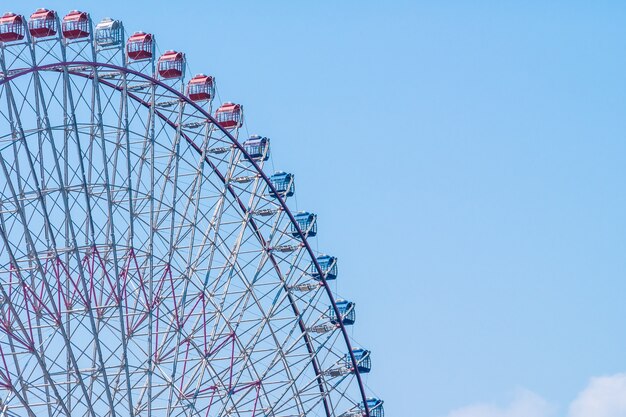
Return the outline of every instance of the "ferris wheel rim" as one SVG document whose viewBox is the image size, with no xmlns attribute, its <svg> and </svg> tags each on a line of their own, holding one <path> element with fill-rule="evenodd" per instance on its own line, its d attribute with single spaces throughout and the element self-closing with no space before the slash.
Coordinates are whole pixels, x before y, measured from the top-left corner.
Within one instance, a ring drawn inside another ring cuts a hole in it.
<svg viewBox="0 0 626 417">
<path fill-rule="evenodd" d="M 287 216 L 294 230 L 298 235 L 320 276 L 320 280 L 337 318 L 341 315 L 329 285 L 324 276 L 323 271 L 307 238 L 307 234 L 303 232 L 290 209 L 281 195 L 277 191 L 267 175 L 254 159 L 250 157 L 244 146 L 226 129 L 220 125 L 214 117 L 198 104 L 182 93 L 156 78 L 130 68 L 109 63 L 93 61 L 64 61 L 32 67 L 12 70 L 0 80 L 0 86 L 20 77 L 34 72 L 56 70 L 69 67 L 73 65 L 92 67 L 103 67 L 142 78 L 158 87 L 162 88 L 186 104 L 190 105 L 224 134 L 240 152 L 247 157 L 249 161 L 261 178 L 275 195 L 277 200 Z M 365 417 L 370 415 L 365 388 L 349 336 L 345 325 L 341 319 L 337 323 L 341 330 L 354 370 L 361 397 Z M 193 147 L 195 151 L 201 153 L 201 151 L 196 143 L 186 137 L 187 142 Z M 329 417 L 332 415 L 327 402 L 327 396 L 324 394 L 324 402 L 326 413 Z M 319 369 L 315 369 L 319 382 L 320 389 L 324 392 L 321 382 L 321 373 Z M 151 105 L 128 92 L 130 97 L 150 107 Z M 176 125 L 160 113 L 159 117 L 168 122 L 171 127 L 176 127 Z M 115 88 L 111 83 L 98 79 L 99 83 Z M 217 173 L 221 181 L 227 183 L 213 165 L 212 170 Z M 255 232 L 259 238 L 264 239 L 257 228 Z M 237 198 L 240 209 L 244 210 L 241 201 Z M 72 75 L 86 75 L 73 72 Z M 302 329 L 304 334 L 307 335 L 306 329 Z M 293 307 L 297 310 L 295 304 L 291 303 Z M 90 79 L 94 76 L 86 76 Z M 315 361 L 312 361 L 316 368 Z"/>
</svg>

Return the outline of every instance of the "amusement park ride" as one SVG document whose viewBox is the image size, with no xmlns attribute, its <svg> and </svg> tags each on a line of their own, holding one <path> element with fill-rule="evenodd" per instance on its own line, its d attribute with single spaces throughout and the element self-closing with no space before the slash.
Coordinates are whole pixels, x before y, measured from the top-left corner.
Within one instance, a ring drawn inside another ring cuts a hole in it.
<svg viewBox="0 0 626 417">
<path fill-rule="evenodd" d="M 0 23 L 0 416 L 254 416 L 263 417 L 319 416 L 356 417 L 384 417 L 383 400 L 367 397 L 362 375 L 371 372 L 370 351 L 352 346 L 346 327 L 356 323 L 355 302 L 335 298 L 328 283 L 338 278 L 337 257 L 315 253 L 308 240 L 317 235 L 317 215 L 307 212 L 292 213 L 285 201 L 295 193 L 294 174 L 283 172 L 267 175 L 263 169 L 270 154 L 270 139 L 256 134 L 240 142 L 238 138 L 244 119 L 243 105 L 227 102 L 211 111 L 216 92 L 216 78 L 199 73 L 186 82 L 186 55 L 169 49 L 157 59 L 155 35 L 138 31 L 126 39 L 121 20 L 104 19 L 94 27 L 88 13 L 74 10 L 61 18 L 54 10 L 38 9 L 29 17 L 5 12 Z"/>
</svg>

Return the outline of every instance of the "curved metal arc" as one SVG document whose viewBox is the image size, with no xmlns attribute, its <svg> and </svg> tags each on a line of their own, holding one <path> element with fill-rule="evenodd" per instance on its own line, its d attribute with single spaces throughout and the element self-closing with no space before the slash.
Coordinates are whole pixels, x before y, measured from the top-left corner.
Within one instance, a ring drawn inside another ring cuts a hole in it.
<svg viewBox="0 0 626 417">
<path fill-rule="evenodd" d="M 323 270 L 317 260 L 316 256 L 306 238 L 306 234 L 302 231 L 289 207 L 274 187 L 266 174 L 246 151 L 242 145 L 225 129 L 220 126 L 215 118 L 200 106 L 173 88 L 154 78 L 135 70 L 118 66 L 113 64 L 85 61 L 76 61 L 72 62 L 62 62 L 18 70 L 0 81 L 0 86 L 21 76 L 40 70 L 51 70 L 72 65 L 79 65 L 93 67 L 104 67 L 136 76 L 144 79 L 166 90 L 170 93 L 195 109 L 209 121 L 219 128 L 244 155 L 248 157 L 252 165 L 263 179 L 274 195 L 289 218 L 311 258 L 318 272 L 329 299 L 337 317 L 341 317 L 340 313 L 331 290 L 323 274 Z M 355 374 L 360 390 L 366 417 L 370 416 L 368 404 L 363 382 L 359 371 L 346 328 L 340 320 L 340 327 L 353 364 L 355 368 Z M 192 140 L 190 144 L 201 154 L 201 150 Z M 245 211 L 243 203 L 239 202 L 241 208 Z M 330 416 L 328 408 L 326 413 Z"/>
</svg>

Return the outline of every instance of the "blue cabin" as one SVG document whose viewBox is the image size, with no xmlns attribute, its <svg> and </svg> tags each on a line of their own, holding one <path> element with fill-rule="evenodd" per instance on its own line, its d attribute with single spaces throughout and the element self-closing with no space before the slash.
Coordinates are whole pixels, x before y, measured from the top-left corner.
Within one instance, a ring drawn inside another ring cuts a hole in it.
<svg viewBox="0 0 626 417">
<path fill-rule="evenodd" d="M 324 255 L 316 258 L 319 265 L 322 270 L 325 280 L 332 280 L 336 279 L 337 275 L 337 258 L 332 256 Z M 319 281 L 322 277 L 318 271 L 314 262 L 311 262 L 310 266 L 309 271 L 311 275 L 314 279 Z"/>
<path fill-rule="evenodd" d="M 305 237 L 314 237 L 317 233 L 317 225 L 316 221 L 317 217 L 316 214 L 311 213 L 307 212 L 299 212 L 294 216 L 295 220 Z M 293 223 L 291 226 L 291 234 L 295 237 L 301 236 Z"/>
<path fill-rule="evenodd" d="M 345 300 L 337 300 L 336 303 L 337 309 L 339 310 L 341 317 L 341 322 L 345 325 L 351 325 L 355 323 L 356 316 L 355 307 L 355 303 Z M 338 325 L 340 321 L 337 317 L 334 310 L 333 306 L 330 306 L 328 312 L 328 316 L 332 324 Z"/>
<path fill-rule="evenodd" d="M 290 173 L 280 171 L 270 176 L 270 181 L 276 190 L 275 194 L 271 189 L 269 192 L 271 196 L 276 198 L 277 194 L 283 198 L 293 196 L 295 190 L 294 175 Z"/>
<path fill-rule="evenodd" d="M 253 135 L 243 143 L 243 147 L 248 154 L 251 159 L 257 161 L 268 161 L 270 154 L 270 138 L 262 137 L 258 135 Z"/>
<path fill-rule="evenodd" d="M 353 348 L 352 351 L 354 355 L 357 364 L 357 368 L 359 373 L 369 373 L 371 369 L 371 362 L 370 351 L 360 348 Z M 349 368 L 353 368 L 352 360 L 350 355 L 346 354 L 344 358 L 344 365 Z"/>
<path fill-rule="evenodd" d="M 384 401 L 374 397 L 366 398 L 367 405 L 369 410 L 369 417 L 384 417 L 384 410 L 383 405 Z M 361 402 L 360 407 L 363 412 L 365 412 L 365 406 Z"/>
</svg>

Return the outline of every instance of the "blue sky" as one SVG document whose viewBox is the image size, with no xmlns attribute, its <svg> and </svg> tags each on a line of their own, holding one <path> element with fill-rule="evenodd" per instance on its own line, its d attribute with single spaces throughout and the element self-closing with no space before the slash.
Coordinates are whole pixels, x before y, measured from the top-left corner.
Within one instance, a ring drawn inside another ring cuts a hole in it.
<svg viewBox="0 0 626 417">
<path fill-rule="evenodd" d="M 89 10 L 96 21 L 105 16 L 123 19 L 128 31 L 141 30 L 155 32 L 160 49 L 185 50 L 192 71 L 216 75 L 221 99 L 245 104 L 248 131 L 272 137 L 274 168 L 297 173 L 297 208 L 319 213 L 318 249 L 340 257 L 339 294 L 357 302 L 358 322 L 351 331 L 358 343 L 373 350 L 374 370 L 365 380 L 372 391 L 383 399 L 389 416 L 585 417 L 584 407 L 606 386 L 626 396 L 626 309 L 624 300 L 626 289 L 626 3 L 618 1 L 355 1 L 199 1 L 157 2 L 112 0 L 106 1 L 11 1 L 13 11 L 26 14 L 43 5 L 64 11 L 74 8 Z M 594 417 L 626 415 L 619 404 L 606 414 L 596 413 Z"/>
</svg>

